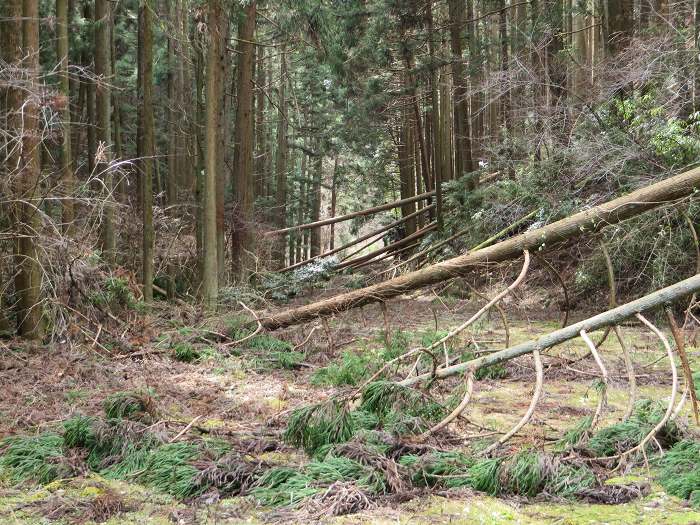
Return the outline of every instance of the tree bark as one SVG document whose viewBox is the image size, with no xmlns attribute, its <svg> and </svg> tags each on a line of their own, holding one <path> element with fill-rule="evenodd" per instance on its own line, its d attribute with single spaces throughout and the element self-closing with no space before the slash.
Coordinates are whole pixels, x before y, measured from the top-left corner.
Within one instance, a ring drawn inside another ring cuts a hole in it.
<svg viewBox="0 0 700 525">
<path fill-rule="evenodd" d="M 263 320 L 265 328 L 274 329 L 305 322 L 316 318 L 330 315 L 363 305 L 386 300 L 409 291 L 445 281 L 451 278 L 465 276 L 487 263 L 497 263 L 519 257 L 524 250 L 544 252 L 559 244 L 600 230 L 606 226 L 620 222 L 674 200 L 688 196 L 700 187 L 700 167 L 637 190 L 627 195 L 581 212 L 541 228 L 526 232 L 481 250 L 465 254 L 375 285 L 273 315 Z"/>
<path fill-rule="evenodd" d="M 319 155 L 314 159 L 313 178 L 311 191 L 312 213 L 312 221 L 317 224 L 320 222 L 321 198 L 321 184 L 323 169 L 323 157 Z M 321 252 L 321 226 L 318 225 L 311 228 L 310 251 L 310 257 L 318 256 Z M 317 141 L 316 150 L 318 150 L 319 141 Z"/>
<path fill-rule="evenodd" d="M 142 212 L 143 227 L 142 238 L 142 262 L 141 273 L 144 302 L 149 303 L 153 300 L 154 259 L 153 191 L 153 170 L 155 150 L 154 145 L 153 84 L 153 46 L 152 7 L 151 0 L 141 0 L 139 8 L 139 18 L 141 39 L 139 43 L 139 59 L 141 60 L 139 90 L 139 110 L 140 128 L 142 132 L 142 156 L 139 160 L 141 176 Z"/>
<path fill-rule="evenodd" d="M 239 44 L 238 49 L 237 94 L 238 100 L 236 115 L 234 162 L 235 171 L 233 184 L 234 190 L 234 212 L 232 228 L 232 274 L 234 278 L 243 281 L 247 279 L 248 273 L 254 269 L 255 261 L 254 238 L 251 229 L 253 222 L 254 173 L 253 158 L 254 124 L 253 104 L 254 44 L 256 21 L 256 1 L 252 0 L 244 9 L 244 16 L 239 20 L 238 33 Z"/>
<path fill-rule="evenodd" d="M 280 52 L 280 78 L 278 92 L 278 113 L 277 136 L 276 175 L 275 210 L 276 224 L 279 229 L 284 229 L 286 225 L 287 203 L 287 161 L 288 157 L 287 136 L 287 116 L 286 85 L 287 79 L 286 46 L 283 42 Z M 285 243 L 281 240 L 276 243 L 275 256 L 276 267 L 280 268 L 285 265 Z"/>
<path fill-rule="evenodd" d="M 111 131 L 111 97 L 110 82 L 112 81 L 110 31 L 111 17 L 109 0 L 95 0 L 95 10 L 94 14 L 95 26 L 94 34 L 95 62 L 95 73 L 98 80 L 95 88 L 96 120 L 96 140 L 100 148 L 96 165 L 97 175 L 102 178 L 104 189 L 106 193 L 101 232 L 100 243 L 104 258 L 109 262 L 114 262 L 116 258 L 116 243 L 114 225 L 113 177 L 110 165 L 112 144 Z"/>
<path fill-rule="evenodd" d="M 72 233 L 75 214 L 73 197 L 75 190 L 75 179 L 73 169 L 71 142 L 70 82 L 68 73 L 69 51 L 69 42 L 68 37 L 69 23 L 68 0 L 56 0 L 57 55 L 59 63 L 59 89 L 63 98 L 61 112 L 63 130 L 61 148 L 61 176 L 64 193 L 64 198 L 62 202 L 62 213 L 63 231 L 68 234 Z"/>
<path fill-rule="evenodd" d="M 206 65 L 206 100 L 205 139 L 206 149 L 204 166 L 205 170 L 202 191 L 201 211 L 202 215 L 202 297 L 205 307 L 215 311 L 218 298 L 217 210 L 217 190 L 218 148 L 219 118 L 223 98 L 222 93 L 223 78 L 220 62 L 221 49 L 224 43 L 222 34 L 224 22 L 224 14 L 222 0 L 209 0 L 207 21 L 209 36 Z"/>
</svg>

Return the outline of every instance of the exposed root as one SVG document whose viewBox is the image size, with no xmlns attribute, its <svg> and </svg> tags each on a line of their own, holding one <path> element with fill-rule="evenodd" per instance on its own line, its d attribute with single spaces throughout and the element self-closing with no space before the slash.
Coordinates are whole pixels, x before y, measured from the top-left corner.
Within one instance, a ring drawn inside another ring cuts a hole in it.
<svg viewBox="0 0 700 525">
<path fill-rule="evenodd" d="M 533 353 L 533 358 L 535 363 L 536 373 L 536 383 L 532 399 L 528 409 L 526 413 L 520 421 L 509 431 L 488 447 L 481 454 L 488 455 L 509 440 L 529 422 L 533 415 L 542 393 L 544 378 L 544 373 L 542 361 L 539 351 L 535 350 Z"/>
</svg>

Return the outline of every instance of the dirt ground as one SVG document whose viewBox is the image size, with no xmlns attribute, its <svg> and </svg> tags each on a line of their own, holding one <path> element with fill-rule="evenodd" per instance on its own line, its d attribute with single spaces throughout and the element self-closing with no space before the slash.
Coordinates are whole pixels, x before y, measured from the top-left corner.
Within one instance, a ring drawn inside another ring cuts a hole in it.
<svg viewBox="0 0 700 525">
<path fill-rule="evenodd" d="M 37 432 L 51 427 L 75 413 L 100 414 L 105 396 L 121 390 L 150 389 L 158 405 L 158 420 L 152 425 L 176 433 L 188 427 L 185 435 L 203 433 L 229 439 L 278 439 L 291 408 L 327 397 L 336 389 L 312 384 L 312 373 L 350 351 L 363 352 L 382 343 L 386 323 L 381 309 L 374 305 L 343 314 L 317 327 L 305 347 L 305 360 L 298 370 L 268 369 L 253 360 L 245 348 L 232 353 L 220 343 L 207 358 L 192 364 L 177 361 L 156 342 L 171 330 L 165 321 L 152 330 L 155 342 L 145 342 L 137 357 L 111 357 L 92 344 L 72 347 L 65 344 L 31 347 L 11 341 L 3 343 L 0 358 L 0 437 Z M 55 481 L 45 486 L 26 484 L 16 486 L 0 478 L 0 524 L 71 523 L 103 522 L 111 524 L 309 522 L 309 517 L 297 521 L 293 513 L 281 514 L 257 506 L 245 497 L 219 499 L 209 494 L 187 504 L 133 483 L 108 480 L 87 472 L 76 479 Z M 497 499 L 464 491 L 413 494 L 409 497 L 375 502 L 373 507 L 358 514 L 318 520 L 331 523 L 573 524 L 700 524 L 700 513 L 665 493 L 651 479 L 650 494 L 622 505 L 606 505 L 514 499 Z M 586 353 L 584 342 L 578 339 L 548 351 L 545 362 L 545 390 L 532 421 L 506 447 L 550 443 L 596 407 L 597 394 L 593 386 L 600 374 L 591 357 L 567 365 L 561 358 L 572 360 Z M 534 369 L 530 356 L 509 362 L 505 379 L 477 381 L 466 416 L 451 425 L 452 447 L 459 447 L 475 437 L 507 431 L 526 412 L 533 391 Z M 452 328 L 478 309 L 481 301 L 430 294 L 398 297 L 387 305 L 389 337 L 403 330 L 416 342 L 424 330 Z M 639 396 L 667 402 L 670 391 L 669 367 L 659 340 L 635 323 L 622 329 L 632 349 L 639 383 Z M 563 314 L 547 305 L 544 299 L 551 291 L 524 288 L 504 302 L 511 345 L 559 328 Z M 612 379 L 606 421 L 615 422 L 624 413 L 627 397 L 627 381 L 620 346 L 613 336 L 603 345 L 603 355 Z M 494 312 L 461 337 L 461 345 L 475 342 L 482 353 L 503 348 L 506 334 L 501 318 Z M 259 456 L 266 460 L 303 464 L 307 457 L 297 450 L 283 446 Z M 277 336 L 296 345 L 304 341 L 316 324 L 282 330 Z M 688 349 L 695 370 L 700 362 L 700 350 Z M 648 471 L 639 468 L 626 477 L 648 479 Z M 436 388 L 446 393 L 457 384 L 448 380 Z M 687 405 L 682 416 L 693 428 Z M 208 325 L 216 327 L 218 320 L 207 320 Z M 584 318 L 587 312 L 577 312 L 576 318 Z"/>
</svg>

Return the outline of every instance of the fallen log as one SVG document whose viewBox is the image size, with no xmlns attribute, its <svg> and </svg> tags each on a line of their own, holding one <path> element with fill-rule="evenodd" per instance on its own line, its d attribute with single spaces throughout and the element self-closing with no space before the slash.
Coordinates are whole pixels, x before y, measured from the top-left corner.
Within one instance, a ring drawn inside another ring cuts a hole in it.
<svg viewBox="0 0 700 525">
<path fill-rule="evenodd" d="M 357 265 L 369 261 L 386 252 L 398 249 L 406 245 L 411 243 L 437 228 L 437 223 L 432 223 L 396 242 L 373 251 L 366 255 L 351 259 L 334 266 L 334 270 L 338 271 L 348 267 Z"/>
<path fill-rule="evenodd" d="M 282 273 L 311 263 L 319 259 L 325 258 L 347 249 L 359 243 L 377 235 L 382 234 L 390 229 L 436 207 L 435 203 L 430 205 L 381 227 L 359 237 L 344 245 L 329 251 L 299 262 L 279 270 L 278 273 Z M 379 237 L 373 243 L 378 241 L 383 237 Z"/>
<path fill-rule="evenodd" d="M 459 256 L 363 289 L 353 291 L 307 305 L 287 310 L 263 319 L 263 326 L 270 330 L 305 322 L 320 317 L 326 316 L 374 302 L 380 302 L 412 290 L 442 282 L 455 277 L 465 276 L 478 267 L 488 263 L 495 263 L 517 258 L 525 250 L 539 253 L 546 252 L 559 243 L 596 232 L 611 224 L 615 224 L 650 210 L 688 196 L 700 187 L 700 167 L 637 190 L 623 196 L 583 211 L 543 227 L 515 236 L 486 248 Z"/>
<path fill-rule="evenodd" d="M 429 191 L 416 196 L 411 197 L 387 203 L 355 212 L 318 221 L 289 227 L 282 229 L 266 232 L 264 236 L 272 236 L 305 229 L 313 228 L 345 221 L 357 217 L 374 214 L 383 211 L 399 207 L 404 204 L 408 204 L 420 200 L 428 199 L 434 195 L 436 191 Z"/>
<path fill-rule="evenodd" d="M 588 332 L 609 326 L 617 325 L 626 319 L 641 313 L 677 300 L 700 290 L 700 273 L 694 276 L 630 302 L 550 333 L 536 339 L 475 359 L 437 370 L 434 376 L 430 373 L 412 377 L 400 382 L 401 385 L 409 386 L 432 378 L 440 379 L 468 371 L 474 371 L 482 367 L 500 363 L 531 353 L 536 350 L 540 352 L 579 336 L 582 330 Z"/>
</svg>

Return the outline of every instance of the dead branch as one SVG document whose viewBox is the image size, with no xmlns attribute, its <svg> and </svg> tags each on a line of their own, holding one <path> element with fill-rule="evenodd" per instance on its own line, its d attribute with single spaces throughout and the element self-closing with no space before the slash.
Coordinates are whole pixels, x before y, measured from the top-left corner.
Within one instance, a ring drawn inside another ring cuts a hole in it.
<svg viewBox="0 0 700 525">
<path fill-rule="evenodd" d="M 470 371 L 466 376 L 466 392 L 460 404 L 447 416 L 441 421 L 425 432 L 418 436 L 418 440 L 424 440 L 431 435 L 445 427 L 455 419 L 461 415 L 470 401 L 473 393 L 473 385 L 474 373 Z"/>
<path fill-rule="evenodd" d="M 683 331 L 679 327 L 672 310 L 669 306 L 665 306 L 665 312 L 676 346 L 677 351 L 680 358 L 682 369 L 684 373 L 686 391 L 684 393 L 689 393 L 691 400 L 696 424 L 700 424 L 700 420 L 698 410 L 698 402 L 695 390 L 693 375 L 685 348 L 685 339 Z"/>
<path fill-rule="evenodd" d="M 597 315 L 540 337 L 494 353 L 438 370 L 436 374 L 436 379 L 442 379 L 471 369 L 475 370 L 482 367 L 504 362 L 517 357 L 531 353 L 535 350 L 543 351 L 548 348 L 555 346 L 578 336 L 581 330 L 592 331 L 610 325 L 618 324 L 628 318 L 687 296 L 700 289 L 700 274 L 689 278 L 625 304 Z M 402 385 L 409 386 L 429 379 L 429 375 L 424 374 L 402 381 Z"/>
<path fill-rule="evenodd" d="M 536 382 L 535 387 L 529 408 L 523 417 L 513 428 L 484 450 L 481 454 L 487 455 L 509 440 L 520 431 L 520 429 L 528 423 L 532 417 L 539 401 L 543 390 L 544 374 L 543 365 L 539 351 L 535 350 L 533 354 L 536 372 Z"/>
<path fill-rule="evenodd" d="M 588 346 L 601 373 L 602 379 L 602 385 L 596 410 L 592 419 L 590 429 L 594 428 L 600 420 L 603 412 L 607 404 L 607 391 L 609 384 L 609 377 L 608 372 L 597 350 L 596 346 L 590 338 L 585 330 L 581 330 L 580 335 Z"/>
<path fill-rule="evenodd" d="M 620 326 L 615 324 L 614 331 L 622 350 L 628 377 L 629 390 L 629 394 L 627 406 L 623 419 L 626 420 L 632 415 L 636 401 L 637 393 L 637 387 L 635 371 L 629 348 L 622 336 Z"/>
<path fill-rule="evenodd" d="M 241 301 L 238 303 L 248 312 L 253 316 L 257 323 L 257 326 L 254 332 L 246 336 L 241 339 L 224 344 L 223 347 L 230 347 L 237 346 L 251 339 L 257 335 L 263 330 L 263 326 L 261 321 L 254 311 L 253 311 L 246 305 Z"/>
</svg>

